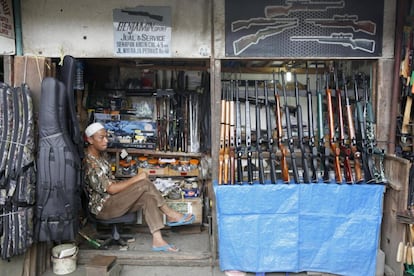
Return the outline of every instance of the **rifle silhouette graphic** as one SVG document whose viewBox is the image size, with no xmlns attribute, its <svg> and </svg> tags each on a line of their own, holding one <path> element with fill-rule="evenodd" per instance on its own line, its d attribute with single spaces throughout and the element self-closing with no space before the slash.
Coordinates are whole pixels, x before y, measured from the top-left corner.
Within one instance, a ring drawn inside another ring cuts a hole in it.
<svg viewBox="0 0 414 276">
<path fill-rule="evenodd" d="M 353 39 L 353 35 L 350 33 L 333 33 L 329 36 L 294 36 L 290 37 L 290 41 L 314 41 L 323 44 L 330 44 L 334 45 L 336 44 L 341 45 L 345 47 L 350 47 L 354 50 L 360 50 L 371 53 L 375 52 L 375 41 L 367 39 Z"/>
</svg>

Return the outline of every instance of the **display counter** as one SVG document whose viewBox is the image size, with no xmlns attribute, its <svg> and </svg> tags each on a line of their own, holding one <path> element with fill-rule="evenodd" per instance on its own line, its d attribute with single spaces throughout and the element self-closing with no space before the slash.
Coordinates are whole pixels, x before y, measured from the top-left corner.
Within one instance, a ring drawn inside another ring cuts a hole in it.
<svg viewBox="0 0 414 276">
<path fill-rule="evenodd" d="M 216 180 L 214 185 L 217 215 L 220 270 L 236 270 L 250 272 L 290 272 L 313 271 L 344 275 L 375 275 L 377 253 L 382 215 L 383 197 L 385 190 L 385 185 L 360 184 L 346 185 L 318 183 L 308 184 L 268 184 L 218 185 Z"/>
</svg>

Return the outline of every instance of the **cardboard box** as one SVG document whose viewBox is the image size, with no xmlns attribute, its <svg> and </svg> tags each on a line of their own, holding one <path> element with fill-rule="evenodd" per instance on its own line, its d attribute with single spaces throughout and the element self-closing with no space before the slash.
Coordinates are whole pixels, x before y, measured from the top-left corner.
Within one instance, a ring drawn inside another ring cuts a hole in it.
<svg viewBox="0 0 414 276">
<path fill-rule="evenodd" d="M 199 198 L 188 198 L 175 200 L 167 199 L 167 204 L 173 209 L 181 213 L 191 213 L 195 215 L 195 219 L 194 224 L 201 224 L 202 222 L 202 210 L 203 208 L 202 199 L 198 197 Z"/>
<path fill-rule="evenodd" d="M 116 261 L 118 257 L 114 256 L 96 255 L 85 265 L 86 268 L 87 276 L 119 276 L 122 268 Z"/>
<path fill-rule="evenodd" d="M 140 168 L 139 167 L 138 172 L 147 172 L 149 176 L 167 176 L 169 175 L 169 171 L 168 167 L 163 167 L 165 168 Z"/>
<path fill-rule="evenodd" d="M 199 175 L 199 170 L 198 168 L 186 171 L 175 170 L 170 168 L 169 171 L 169 175 L 172 176 L 191 176 L 198 177 Z"/>
</svg>

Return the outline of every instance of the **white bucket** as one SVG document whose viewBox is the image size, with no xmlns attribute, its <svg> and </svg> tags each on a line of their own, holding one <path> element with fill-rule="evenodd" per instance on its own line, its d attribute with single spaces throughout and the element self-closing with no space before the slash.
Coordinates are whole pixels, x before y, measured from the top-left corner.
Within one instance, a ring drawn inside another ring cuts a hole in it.
<svg viewBox="0 0 414 276">
<path fill-rule="evenodd" d="M 63 275 L 71 273 L 76 270 L 76 266 L 77 260 L 78 249 L 75 245 L 71 244 L 64 244 L 57 246 L 52 249 L 52 254 L 51 259 L 53 268 L 53 272 L 58 275 Z M 70 255 L 66 254 L 70 251 Z"/>
</svg>

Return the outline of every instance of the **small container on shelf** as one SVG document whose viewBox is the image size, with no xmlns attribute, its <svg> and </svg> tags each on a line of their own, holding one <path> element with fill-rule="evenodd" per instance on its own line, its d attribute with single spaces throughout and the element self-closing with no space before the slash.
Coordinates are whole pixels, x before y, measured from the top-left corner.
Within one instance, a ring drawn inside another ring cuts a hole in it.
<svg viewBox="0 0 414 276">
<path fill-rule="evenodd" d="M 138 156 L 138 167 L 141 168 L 148 168 L 148 157 L 144 156 L 140 156 L 139 158 Z"/>
<path fill-rule="evenodd" d="M 199 176 L 199 170 L 198 165 L 194 165 L 198 162 L 193 161 L 197 159 L 190 159 L 184 158 L 173 164 L 171 164 L 169 174 L 172 176 Z"/>
<path fill-rule="evenodd" d="M 157 176 L 163 176 L 168 175 L 168 167 L 163 165 L 160 165 L 157 158 L 149 158 L 147 161 L 147 166 L 145 167 L 141 167 L 139 168 L 139 172 L 142 171 L 144 171 L 148 173 L 148 175 Z"/>
<path fill-rule="evenodd" d="M 131 158 L 126 158 L 128 159 L 122 159 L 119 161 L 119 165 L 120 167 L 118 172 L 122 175 L 125 176 L 131 176 L 136 175 L 137 171 L 137 162 L 136 160 Z"/>
</svg>

